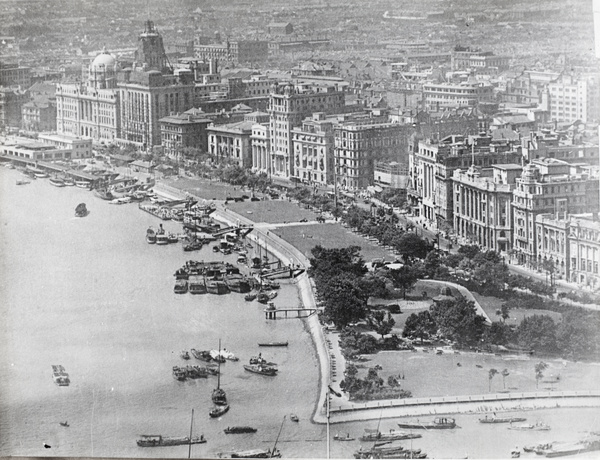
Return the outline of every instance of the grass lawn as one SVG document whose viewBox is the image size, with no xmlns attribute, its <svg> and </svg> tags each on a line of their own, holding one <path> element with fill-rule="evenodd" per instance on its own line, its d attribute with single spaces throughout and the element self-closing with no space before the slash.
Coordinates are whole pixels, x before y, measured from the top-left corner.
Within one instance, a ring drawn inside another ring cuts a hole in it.
<svg viewBox="0 0 600 460">
<path fill-rule="evenodd" d="M 551 317 L 556 324 L 562 322 L 562 314 L 560 313 L 548 310 L 528 309 L 514 309 L 510 311 L 510 316 L 505 322 L 510 325 L 518 326 L 524 318 L 535 315 L 546 315 Z M 493 297 L 483 296 L 473 292 L 473 294 L 492 321 L 501 321 L 501 317 L 496 314 L 496 310 L 497 312 L 505 302 L 505 300 Z"/>
<path fill-rule="evenodd" d="M 308 257 L 311 257 L 311 251 L 313 247 L 320 245 L 326 248 L 344 248 L 352 245 L 361 247 L 361 254 L 366 263 L 375 258 L 384 258 L 389 261 L 394 260 L 395 256 L 385 249 L 379 246 L 375 243 L 367 240 L 361 236 L 354 233 L 338 224 L 329 224 L 302 225 L 276 228 L 273 232 L 297 248 Z"/>
<path fill-rule="evenodd" d="M 315 221 L 318 215 L 315 211 L 302 208 L 297 204 L 283 200 L 268 200 L 264 201 L 229 202 L 227 208 L 257 223 L 262 222 L 272 224 L 294 222 L 298 222 L 303 219 L 310 221 Z"/>
<path fill-rule="evenodd" d="M 230 197 L 240 197 L 243 195 L 251 196 L 251 191 L 246 189 L 242 190 L 238 187 L 234 187 L 227 183 L 214 181 L 210 181 L 206 179 L 178 178 L 180 179 L 164 180 L 165 184 L 181 190 L 187 191 L 199 197 L 209 200 L 224 200 Z"/>
</svg>

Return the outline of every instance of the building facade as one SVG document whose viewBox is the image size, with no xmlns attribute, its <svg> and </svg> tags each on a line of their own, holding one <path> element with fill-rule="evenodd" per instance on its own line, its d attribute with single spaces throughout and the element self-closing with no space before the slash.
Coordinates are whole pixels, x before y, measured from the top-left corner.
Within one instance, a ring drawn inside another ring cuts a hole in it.
<svg viewBox="0 0 600 460">
<path fill-rule="evenodd" d="M 208 145 L 206 128 L 212 121 L 201 115 L 197 116 L 190 113 L 180 113 L 159 119 L 161 135 L 161 144 L 163 148 L 163 153 L 171 158 L 180 159 L 183 149 L 187 147 L 194 148 L 204 152 L 208 152 Z M 195 160 L 190 158 L 189 160 Z"/>
<path fill-rule="evenodd" d="M 483 102 L 492 102 L 494 99 L 493 87 L 490 83 L 473 81 L 469 81 L 458 83 L 427 83 L 423 84 L 423 97 L 427 110 L 438 110 L 441 108 L 474 107 Z"/>
<path fill-rule="evenodd" d="M 212 160 L 218 164 L 224 163 L 235 164 L 241 167 L 249 169 L 252 167 L 251 138 L 254 121 L 241 121 L 241 122 L 217 125 L 212 125 L 207 128 L 208 142 L 208 151 Z"/>
<path fill-rule="evenodd" d="M 305 119 L 300 127 L 296 127 L 292 129 L 292 137 L 294 161 L 295 164 L 293 177 L 304 183 L 324 185 L 333 183 L 333 161 L 334 139 L 334 123 L 331 119 L 327 119 L 324 113 L 319 112 L 314 114 L 311 118 Z"/>
<path fill-rule="evenodd" d="M 271 150 L 270 169 L 272 175 L 286 178 L 295 177 L 295 164 L 293 158 L 292 128 L 301 125 L 303 119 L 315 112 L 322 112 L 326 114 L 340 113 L 344 111 L 345 100 L 344 93 L 334 86 L 300 85 L 290 84 L 283 85 L 273 84 L 271 87 L 268 112 L 270 116 L 270 146 Z"/>
<path fill-rule="evenodd" d="M 453 174 L 454 204 L 454 229 L 457 235 L 473 244 L 478 244 L 485 250 L 492 250 L 502 252 L 508 252 L 512 247 L 512 192 L 515 186 L 515 180 L 522 170 L 521 165 L 507 164 L 484 169 L 472 165 L 468 170 L 455 170 Z"/>
</svg>

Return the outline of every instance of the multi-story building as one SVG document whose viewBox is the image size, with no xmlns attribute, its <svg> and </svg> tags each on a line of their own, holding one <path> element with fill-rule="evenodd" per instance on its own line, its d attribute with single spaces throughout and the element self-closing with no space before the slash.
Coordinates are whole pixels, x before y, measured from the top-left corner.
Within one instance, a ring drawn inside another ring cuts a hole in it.
<svg viewBox="0 0 600 460">
<path fill-rule="evenodd" d="M 549 100 L 550 106 L 550 118 L 555 121 L 562 122 L 573 122 L 580 119 L 583 123 L 591 122 L 597 122 L 600 118 L 600 89 L 597 75 L 580 76 L 576 77 L 572 75 L 563 75 L 563 76 L 548 84 Z"/>
<path fill-rule="evenodd" d="M 527 70 L 506 82 L 506 89 L 500 95 L 502 102 L 522 104 L 531 104 L 536 105 L 542 103 L 549 83 L 557 79 L 561 74 L 553 72 L 544 72 Z"/>
<path fill-rule="evenodd" d="M 407 137 L 403 135 L 407 127 L 397 123 L 389 123 L 378 121 L 352 121 L 340 122 L 334 129 L 334 162 L 336 183 L 344 189 L 354 191 L 372 186 L 374 182 L 374 166 L 376 160 L 392 160 L 404 165 L 408 165 L 407 146 L 404 141 Z"/>
<path fill-rule="evenodd" d="M 7 87 L 14 86 L 18 86 L 24 89 L 31 87 L 31 67 L 22 67 L 16 63 L 7 63 L 0 61 L 0 86 Z"/>
<path fill-rule="evenodd" d="M 200 59 L 204 60 L 211 59 L 216 59 L 220 61 L 225 61 L 231 59 L 230 48 L 229 42 L 225 43 L 205 44 L 195 44 L 194 47 L 195 56 Z"/>
<path fill-rule="evenodd" d="M 408 193 L 414 212 L 418 214 L 439 227 L 453 224 L 453 175 L 455 170 L 459 169 L 466 170 L 472 165 L 482 168 L 488 168 L 500 164 L 519 164 L 522 160 L 521 154 L 509 140 L 494 141 L 490 135 L 482 134 L 465 138 L 459 135 L 449 136 L 436 143 L 427 140 L 418 142 L 418 150 L 409 152 L 409 174 L 411 178 L 411 186 Z"/>
<path fill-rule="evenodd" d="M 269 52 L 268 47 L 269 42 L 261 40 L 234 40 L 229 43 L 229 51 L 234 62 L 241 63 L 255 63 L 265 61 L 268 57 Z"/>
<path fill-rule="evenodd" d="M 79 137 L 75 137 L 67 135 L 54 133 L 39 133 L 37 138 L 39 142 L 52 146 L 60 150 L 71 150 L 71 159 L 78 159 L 91 158 L 93 154 L 92 147 L 92 140 Z"/>
<path fill-rule="evenodd" d="M 515 180 L 521 173 L 523 167 L 515 164 L 503 164 L 484 169 L 474 166 L 469 167 L 466 171 L 458 169 L 453 172 L 454 206 L 454 229 L 457 235 L 475 244 L 479 244 L 483 249 L 504 252 L 510 251 L 512 244 L 512 192 L 515 186 Z"/>
<path fill-rule="evenodd" d="M 252 167 L 251 135 L 256 122 L 244 120 L 240 122 L 216 125 L 212 125 L 207 128 L 208 142 L 208 152 L 214 162 L 218 163 L 228 162 L 231 164 L 236 164 L 241 167 L 249 169 Z"/>
<path fill-rule="evenodd" d="M 585 213 L 576 215 L 560 214 L 540 214 L 536 216 L 537 266 L 553 278 L 563 279 L 593 289 L 600 287 L 600 274 L 599 270 L 600 258 L 600 223 L 596 214 Z"/>
<path fill-rule="evenodd" d="M 564 133 L 550 132 L 548 129 L 535 132 L 530 132 L 528 137 L 522 138 L 523 154 L 524 158 L 529 161 L 541 158 L 552 158 L 562 160 L 568 163 L 580 163 L 597 164 L 599 155 L 599 147 L 597 143 L 584 142 L 582 138 L 571 133 Z"/>
<path fill-rule="evenodd" d="M 269 117 L 267 113 L 267 119 L 265 123 L 255 123 L 252 127 L 251 141 L 252 161 L 252 169 L 254 172 L 261 173 L 270 174 L 270 138 Z"/>
<path fill-rule="evenodd" d="M 303 121 L 301 126 L 292 129 L 292 139 L 295 165 L 293 177 L 305 183 L 325 185 L 333 183 L 333 170 L 334 130 L 334 123 L 331 119 L 327 119 L 324 113 L 318 112 Z"/>
<path fill-rule="evenodd" d="M 72 149 L 58 149 L 51 145 L 49 145 L 26 138 L 5 138 L 0 145 L 0 155 L 5 156 L 18 162 L 21 160 L 24 163 L 43 161 L 70 160 L 72 157 Z"/>
<path fill-rule="evenodd" d="M 114 56 L 103 50 L 103 52 L 96 56 L 88 69 L 87 83 L 73 84 L 58 84 L 56 88 L 56 129 L 58 133 L 77 137 L 79 136 L 93 139 L 95 141 L 108 144 L 116 140 L 120 135 L 119 93 L 117 86 L 117 77 L 118 65 Z"/>
<path fill-rule="evenodd" d="M 452 70 L 463 70 L 467 69 L 482 70 L 488 70 L 492 69 L 497 70 L 506 70 L 509 66 L 510 58 L 505 56 L 495 56 L 491 51 L 471 50 L 470 48 L 456 47 L 452 54 Z"/>
<path fill-rule="evenodd" d="M 28 102 L 27 92 L 22 90 L 17 87 L 0 87 L 0 130 L 11 127 L 12 128 L 20 128 L 22 120 L 22 105 Z"/>
<path fill-rule="evenodd" d="M 293 25 L 288 22 L 273 22 L 268 24 L 268 34 L 273 35 L 290 35 L 293 31 Z"/>
<path fill-rule="evenodd" d="M 136 145 L 144 149 L 161 144 L 161 133 L 159 120 L 172 113 L 184 112 L 193 106 L 194 94 L 194 87 L 191 72 L 180 70 L 177 75 L 165 75 L 156 70 L 147 71 L 125 70 L 119 74 L 118 82 L 121 130 L 120 141 Z"/>
<path fill-rule="evenodd" d="M 155 70 L 165 74 L 172 73 L 172 69 L 168 62 L 162 36 L 154 25 L 153 21 L 147 20 L 144 26 L 144 31 L 138 36 L 138 47 L 135 53 L 135 61 L 143 66 L 143 70 Z"/>
<path fill-rule="evenodd" d="M 50 131 L 56 129 L 57 120 L 56 116 L 57 112 L 56 100 L 47 98 L 36 98 L 36 100 L 30 101 L 22 105 L 22 129 L 29 131 Z"/>
<path fill-rule="evenodd" d="M 537 246 L 537 234 L 535 228 L 536 215 L 552 213 L 562 215 L 569 213 L 598 212 L 598 188 L 599 184 L 598 177 L 592 177 L 586 173 L 572 173 L 572 167 L 564 161 L 553 159 L 536 159 L 524 167 L 521 177 L 516 179 L 516 187 L 513 193 L 513 248 L 518 261 L 532 267 L 538 267 Z"/>
<path fill-rule="evenodd" d="M 570 264 L 570 280 L 579 284 L 596 290 L 600 285 L 600 275 L 599 271 L 600 257 L 600 223 L 598 219 L 597 213 L 570 216 L 569 250 Z"/>
<path fill-rule="evenodd" d="M 208 152 L 207 134 L 206 129 L 211 122 L 211 119 L 206 118 L 203 114 L 197 115 L 185 112 L 164 117 L 159 120 L 161 135 L 161 144 L 163 148 L 163 153 L 172 158 L 179 159 L 183 148 L 190 147 L 198 149 L 202 152 Z"/>
<path fill-rule="evenodd" d="M 427 83 L 423 84 L 423 97 L 427 110 L 438 110 L 445 107 L 453 108 L 462 107 L 474 107 L 483 102 L 492 102 L 494 98 L 493 86 L 488 82 L 468 80 L 460 83 Z"/>
<path fill-rule="evenodd" d="M 402 164 L 395 161 L 376 161 L 374 167 L 374 185 L 383 188 L 392 188 L 402 192 L 404 194 L 400 197 L 406 200 L 406 194 L 409 183 L 408 169 L 406 164 Z"/>
<path fill-rule="evenodd" d="M 285 85 L 272 84 L 271 88 L 268 112 L 270 116 L 270 146 L 271 150 L 270 169 L 272 175 L 283 177 L 295 177 L 295 163 L 293 159 L 292 128 L 301 125 L 303 119 L 315 112 L 322 112 L 326 114 L 340 113 L 344 112 L 344 93 L 335 86 L 297 85 L 290 83 Z"/>
</svg>

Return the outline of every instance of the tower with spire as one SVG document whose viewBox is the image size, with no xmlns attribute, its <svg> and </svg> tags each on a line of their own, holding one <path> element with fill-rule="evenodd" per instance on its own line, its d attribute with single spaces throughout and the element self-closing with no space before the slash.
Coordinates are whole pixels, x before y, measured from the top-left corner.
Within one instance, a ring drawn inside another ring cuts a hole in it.
<svg viewBox="0 0 600 460">
<path fill-rule="evenodd" d="M 138 48 L 135 53 L 135 61 L 146 70 L 157 70 L 164 74 L 169 74 L 173 72 L 168 62 L 163 42 L 163 38 L 155 26 L 153 21 L 148 19 L 145 23 L 144 31 L 140 35 L 138 39 Z"/>
</svg>

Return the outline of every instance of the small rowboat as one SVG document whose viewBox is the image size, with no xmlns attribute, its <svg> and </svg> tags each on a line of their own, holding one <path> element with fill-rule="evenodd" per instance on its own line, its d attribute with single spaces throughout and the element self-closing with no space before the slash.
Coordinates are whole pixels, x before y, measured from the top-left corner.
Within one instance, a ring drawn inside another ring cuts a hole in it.
<svg viewBox="0 0 600 460">
<path fill-rule="evenodd" d="M 267 347 L 286 347 L 288 346 L 288 342 L 287 341 L 285 342 L 268 342 L 258 343 L 258 346 Z"/>
</svg>

